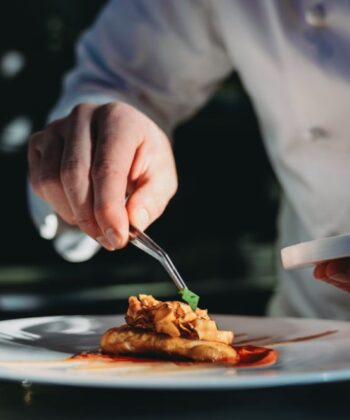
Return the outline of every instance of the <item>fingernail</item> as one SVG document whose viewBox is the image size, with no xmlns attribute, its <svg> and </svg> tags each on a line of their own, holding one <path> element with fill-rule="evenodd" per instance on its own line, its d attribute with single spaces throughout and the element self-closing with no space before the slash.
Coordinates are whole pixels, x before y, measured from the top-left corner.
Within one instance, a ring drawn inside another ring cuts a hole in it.
<svg viewBox="0 0 350 420">
<path fill-rule="evenodd" d="M 113 228 L 110 228 L 105 231 L 105 234 L 108 240 L 112 245 L 113 247 L 117 249 L 121 247 L 122 243 L 122 242 L 118 236 Z"/>
<path fill-rule="evenodd" d="M 138 209 L 135 216 L 136 216 L 136 227 L 140 229 L 144 229 L 147 225 L 149 221 L 149 215 L 146 209 L 144 208 L 140 208 L 142 209 Z"/>
<path fill-rule="evenodd" d="M 101 236 L 99 237 L 97 237 L 96 240 L 101 246 L 110 251 L 114 251 L 115 249 L 109 241 L 107 241 L 105 237 Z"/>
</svg>

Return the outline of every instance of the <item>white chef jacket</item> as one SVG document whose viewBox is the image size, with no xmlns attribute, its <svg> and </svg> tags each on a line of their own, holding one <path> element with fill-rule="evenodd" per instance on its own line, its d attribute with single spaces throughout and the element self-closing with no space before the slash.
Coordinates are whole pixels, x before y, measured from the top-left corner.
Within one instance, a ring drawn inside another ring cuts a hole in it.
<svg viewBox="0 0 350 420">
<path fill-rule="evenodd" d="M 177 124 L 192 115 L 208 99 L 222 79 L 234 69 L 239 73 L 254 105 L 272 164 L 284 191 L 284 199 L 279 222 L 280 239 L 279 247 L 302 241 L 343 233 L 350 231 L 350 2 L 346 0 L 293 0 L 115 0 L 108 3 L 91 29 L 84 34 L 77 47 L 77 65 L 65 78 L 63 95 L 50 116 L 51 120 L 67 115 L 74 105 L 83 102 L 104 103 L 120 99 L 133 104 L 154 119 L 167 133 Z M 297 316 L 350 319 L 350 295 L 324 283 L 314 280 L 310 268 L 286 273 L 279 268 L 280 285 L 270 307 L 270 314 Z M 29 191 L 31 214 L 45 238 L 53 238 L 56 249 L 68 260 L 81 261 L 90 258 L 98 249 L 96 242 L 59 221 L 51 209 Z M 242 139 L 233 138 L 227 140 L 239 143 Z"/>
</svg>

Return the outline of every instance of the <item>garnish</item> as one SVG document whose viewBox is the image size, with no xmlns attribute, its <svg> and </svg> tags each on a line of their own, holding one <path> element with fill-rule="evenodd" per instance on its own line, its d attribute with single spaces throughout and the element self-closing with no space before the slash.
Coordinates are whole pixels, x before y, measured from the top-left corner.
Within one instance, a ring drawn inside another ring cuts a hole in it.
<svg viewBox="0 0 350 420">
<path fill-rule="evenodd" d="M 189 305 L 194 312 L 197 308 L 200 297 L 188 289 L 186 287 L 185 289 L 181 289 L 179 292 L 179 294 L 182 298 L 182 300 L 189 304 Z"/>
</svg>

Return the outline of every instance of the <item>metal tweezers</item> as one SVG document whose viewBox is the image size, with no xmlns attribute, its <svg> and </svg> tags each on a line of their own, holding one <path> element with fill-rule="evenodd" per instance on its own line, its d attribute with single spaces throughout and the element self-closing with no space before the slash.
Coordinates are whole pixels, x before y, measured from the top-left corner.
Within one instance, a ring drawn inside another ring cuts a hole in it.
<svg viewBox="0 0 350 420">
<path fill-rule="evenodd" d="M 184 281 L 174 265 L 170 258 L 165 251 L 146 234 L 142 232 L 135 227 L 130 225 L 129 231 L 130 237 L 130 242 L 137 247 L 150 255 L 155 258 L 161 263 L 172 279 L 174 283 L 179 290 L 188 289 Z"/>
</svg>

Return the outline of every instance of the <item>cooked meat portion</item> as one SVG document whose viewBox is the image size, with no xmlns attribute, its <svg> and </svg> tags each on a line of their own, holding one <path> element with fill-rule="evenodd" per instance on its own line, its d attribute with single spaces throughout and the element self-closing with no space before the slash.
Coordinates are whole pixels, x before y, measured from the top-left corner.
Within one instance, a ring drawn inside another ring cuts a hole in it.
<svg viewBox="0 0 350 420">
<path fill-rule="evenodd" d="M 156 333 L 132 327 L 126 325 L 116 328 L 112 328 L 106 331 L 101 338 L 101 348 L 103 352 L 114 354 L 148 354 L 155 355 L 163 354 L 174 357 L 184 357 L 195 361 L 214 362 L 224 362 L 237 363 L 240 358 L 234 348 L 227 344 L 215 341 L 209 341 L 189 339 L 178 337 L 172 337 L 165 334 Z"/>
<path fill-rule="evenodd" d="M 237 352 L 230 345 L 233 340 L 233 332 L 218 330 L 215 321 L 210 319 L 206 310 L 197 309 L 193 311 L 190 306 L 182 302 L 176 301 L 161 302 L 149 295 L 139 295 L 139 297 L 133 296 L 129 297 L 129 305 L 125 319 L 128 325 L 110 329 L 104 333 L 101 339 L 101 348 L 103 352 L 115 354 L 137 354 L 166 355 L 174 357 L 182 357 L 196 361 L 216 362 L 225 361 L 232 363 L 237 363 L 239 359 Z"/>
<path fill-rule="evenodd" d="M 196 340 L 213 341 L 229 344 L 233 342 L 233 333 L 230 331 L 224 331 L 218 330 L 216 323 L 210 319 L 206 310 L 197 309 L 193 311 L 190 306 L 182 302 L 176 301 L 171 301 L 161 302 L 149 295 L 139 295 L 139 297 L 133 296 L 129 297 L 129 305 L 125 319 L 128 325 L 134 327 L 165 334 L 171 337 L 179 337 L 188 338 Z"/>
</svg>

